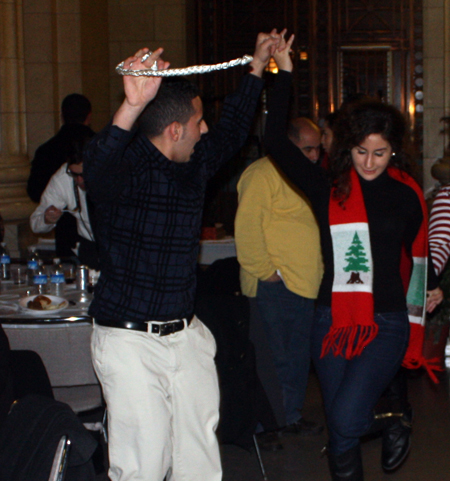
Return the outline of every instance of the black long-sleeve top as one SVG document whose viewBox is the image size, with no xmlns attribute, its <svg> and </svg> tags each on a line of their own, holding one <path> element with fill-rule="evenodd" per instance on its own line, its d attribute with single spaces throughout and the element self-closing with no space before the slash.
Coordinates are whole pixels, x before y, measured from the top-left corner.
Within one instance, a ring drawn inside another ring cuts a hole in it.
<svg viewBox="0 0 450 481">
<path fill-rule="evenodd" d="M 374 270 L 373 281 L 374 312 L 406 311 L 406 300 L 400 272 L 400 264 L 402 244 L 409 253 L 424 216 L 423 215 L 420 202 L 415 192 L 408 186 L 390 177 L 386 171 L 373 181 L 367 181 L 359 177 L 366 209 L 368 221 Z M 310 162 L 288 138 L 286 129 L 292 78 L 289 72 L 279 71 L 269 103 L 269 112 L 266 124 L 265 143 L 268 151 L 290 180 L 304 192 L 310 200 L 320 228 L 321 244 L 325 270 L 318 298 L 318 304 L 331 306 L 331 296 L 334 274 L 333 251 L 329 220 L 329 203 L 331 190 L 330 183 L 324 170 L 319 166 Z M 432 269 L 428 270 L 429 289 L 437 288 L 437 281 Z"/>
<path fill-rule="evenodd" d="M 125 131 L 115 126 L 109 126 L 93 139 L 86 152 L 84 164 L 84 175 L 90 198 L 95 205 L 96 235 L 100 248 L 101 274 L 89 312 L 98 320 L 171 320 L 192 315 L 196 282 L 196 271 L 204 196 L 207 182 L 223 163 L 230 159 L 244 143 L 251 125 L 263 82 L 255 75 L 246 75 L 235 93 L 229 95 L 225 101 L 219 123 L 200 139 L 188 163 L 177 163 L 167 159 L 142 133 Z"/>
</svg>

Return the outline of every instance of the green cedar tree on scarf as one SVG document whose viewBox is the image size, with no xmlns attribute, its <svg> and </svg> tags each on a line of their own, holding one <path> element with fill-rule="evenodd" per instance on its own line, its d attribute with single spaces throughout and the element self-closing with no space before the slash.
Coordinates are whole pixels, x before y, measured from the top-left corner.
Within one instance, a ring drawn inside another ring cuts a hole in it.
<svg viewBox="0 0 450 481">
<path fill-rule="evenodd" d="M 342 355 L 348 360 L 361 354 L 363 350 L 378 334 L 378 326 L 374 321 L 373 280 L 373 264 L 371 252 L 369 226 L 360 183 L 356 171 L 352 167 L 350 176 L 351 184 L 351 192 L 343 208 L 333 196 L 333 191 L 330 198 L 329 209 L 330 228 L 332 237 L 334 262 L 334 278 L 332 292 L 332 326 L 323 341 L 321 357 L 331 350 L 335 356 Z M 411 187 L 416 193 L 422 206 L 423 218 L 419 231 L 412 245 L 413 266 L 407 294 L 408 315 L 410 324 L 410 340 L 402 365 L 409 368 L 425 367 L 431 378 L 437 382 L 434 371 L 440 368 L 438 359 L 425 360 L 422 353 L 426 307 L 426 287 L 428 236 L 426 204 L 419 186 L 409 175 L 399 169 L 390 167 L 387 171 L 391 177 Z"/>
</svg>

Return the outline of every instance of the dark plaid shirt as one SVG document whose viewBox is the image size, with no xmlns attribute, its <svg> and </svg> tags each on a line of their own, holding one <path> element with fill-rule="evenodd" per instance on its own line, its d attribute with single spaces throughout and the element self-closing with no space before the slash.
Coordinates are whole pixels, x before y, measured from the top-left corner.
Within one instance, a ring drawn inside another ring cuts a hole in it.
<svg viewBox="0 0 450 481">
<path fill-rule="evenodd" d="M 123 130 L 115 126 L 108 126 L 94 138 L 87 149 L 84 164 L 85 179 L 89 194 L 96 207 L 96 235 L 100 246 L 101 274 L 89 313 L 99 320 L 168 320 L 186 317 L 192 314 L 196 279 L 195 275 L 205 189 L 207 182 L 222 164 L 234 156 L 244 143 L 251 125 L 263 81 L 252 75 L 246 75 L 236 92 L 227 97 L 219 123 L 200 139 L 188 163 L 178 163 L 168 160 L 143 134 Z"/>
</svg>

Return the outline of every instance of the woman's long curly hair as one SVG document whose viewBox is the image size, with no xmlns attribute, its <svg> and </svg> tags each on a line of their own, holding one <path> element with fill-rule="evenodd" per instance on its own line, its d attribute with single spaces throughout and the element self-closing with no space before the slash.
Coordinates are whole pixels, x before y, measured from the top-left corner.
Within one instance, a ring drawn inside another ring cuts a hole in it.
<svg viewBox="0 0 450 481">
<path fill-rule="evenodd" d="M 390 160 L 388 166 L 394 166 L 412 175 L 412 169 L 407 124 L 405 118 L 395 107 L 376 101 L 364 101 L 345 112 L 341 112 L 334 130 L 335 134 L 335 145 L 330 170 L 331 181 L 333 189 L 333 198 L 338 199 L 342 206 L 351 193 L 350 171 L 353 164 L 351 153 L 351 149 L 363 143 L 365 138 L 372 134 L 380 134 L 391 146 L 394 154 Z"/>
</svg>

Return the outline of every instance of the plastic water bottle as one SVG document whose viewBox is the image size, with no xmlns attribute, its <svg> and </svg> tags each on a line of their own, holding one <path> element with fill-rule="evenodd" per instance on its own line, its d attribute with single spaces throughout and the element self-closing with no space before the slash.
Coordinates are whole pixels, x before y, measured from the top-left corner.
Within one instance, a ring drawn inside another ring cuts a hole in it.
<svg viewBox="0 0 450 481">
<path fill-rule="evenodd" d="M 65 282 L 65 278 L 63 266 L 60 263 L 60 259 L 58 258 L 53 259 L 53 264 L 51 268 L 50 279 L 50 286 L 49 293 L 54 296 L 62 297 L 64 296 Z"/>
<path fill-rule="evenodd" d="M 44 268 L 43 267 L 38 265 L 38 267 L 34 274 L 33 280 L 33 284 L 36 288 L 37 286 L 38 294 L 39 294 L 43 295 L 47 293 L 47 288 L 48 278 Z"/>
<path fill-rule="evenodd" d="M 33 284 L 34 286 L 34 277 L 36 273 L 41 265 L 40 258 L 39 254 L 37 252 L 35 247 L 34 247 L 30 249 L 27 263 L 28 281 L 28 285 L 32 286 Z"/>
<path fill-rule="evenodd" d="M 4 280 L 9 280 L 11 277 L 10 267 L 11 261 L 9 251 L 6 246 L 6 243 L 2 242 L 0 245 L 0 252 L 1 274 L 1 279 Z"/>
</svg>

